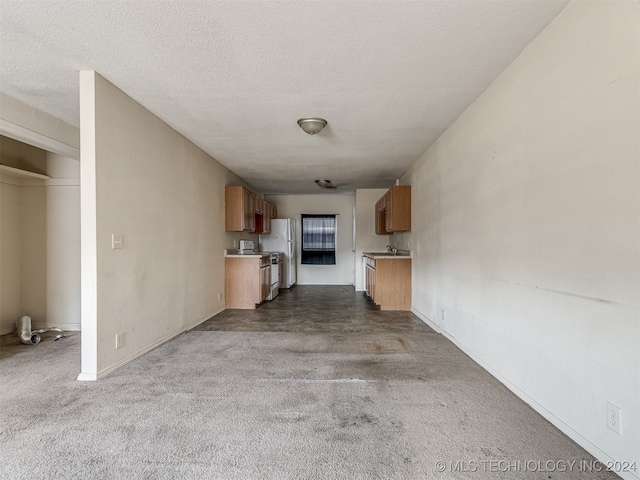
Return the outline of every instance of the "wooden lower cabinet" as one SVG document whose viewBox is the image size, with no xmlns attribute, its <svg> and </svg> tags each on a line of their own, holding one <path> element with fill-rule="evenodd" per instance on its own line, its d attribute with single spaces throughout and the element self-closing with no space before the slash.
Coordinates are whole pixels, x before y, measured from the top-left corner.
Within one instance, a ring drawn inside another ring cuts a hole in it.
<svg viewBox="0 0 640 480">
<path fill-rule="evenodd" d="M 375 268 L 368 264 L 367 264 L 365 268 L 365 284 L 366 292 L 375 303 L 375 275 L 376 273 Z"/>
<path fill-rule="evenodd" d="M 269 256 L 262 257 L 236 256 L 238 257 L 225 257 L 225 290 L 226 308 L 245 309 L 254 309 L 259 305 L 265 301 L 270 292 L 270 271 L 271 265 Z"/>
<path fill-rule="evenodd" d="M 374 258 L 367 257 L 365 269 L 365 288 L 367 293 L 376 304 L 379 305 L 381 310 L 410 310 L 412 301 L 411 292 L 411 257 Z"/>
</svg>

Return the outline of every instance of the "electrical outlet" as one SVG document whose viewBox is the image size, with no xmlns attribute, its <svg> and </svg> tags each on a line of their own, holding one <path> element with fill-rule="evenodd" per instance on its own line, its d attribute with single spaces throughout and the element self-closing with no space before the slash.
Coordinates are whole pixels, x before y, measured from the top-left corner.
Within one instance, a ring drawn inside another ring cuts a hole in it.
<svg viewBox="0 0 640 480">
<path fill-rule="evenodd" d="M 447 321 L 446 320 L 446 310 L 444 309 L 442 309 L 441 317 L 443 322 Z"/>
<path fill-rule="evenodd" d="M 122 347 L 123 334 L 122 333 L 118 333 L 115 337 L 115 348 L 118 349 Z"/>
<path fill-rule="evenodd" d="M 621 436 L 621 409 L 618 407 L 608 402 L 606 404 L 606 417 L 607 427 Z"/>
<path fill-rule="evenodd" d="M 221 300 L 221 292 L 218 292 L 217 296 L 218 300 L 219 303 Z"/>
<path fill-rule="evenodd" d="M 238 243 L 237 240 L 234 240 L 233 243 L 233 247 L 236 248 L 238 247 Z"/>
</svg>

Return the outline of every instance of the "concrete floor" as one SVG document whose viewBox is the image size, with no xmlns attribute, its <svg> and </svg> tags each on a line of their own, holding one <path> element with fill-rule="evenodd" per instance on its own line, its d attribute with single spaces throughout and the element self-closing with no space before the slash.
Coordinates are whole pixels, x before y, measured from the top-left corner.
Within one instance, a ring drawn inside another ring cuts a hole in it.
<svg viewBox="0 0 640 480">
<path fill-rule="evenodd" d="M 354 478 L 547 479 L 616 479 L 607 469 L 583 470 L 580 465 L 593 465 L 592 457 L 411 312 L 380 311 L 368 297 L 348 286 L 296 286 L 254 310 L 226 310 L 95 382 L 76 382 L 81 343 L 77 332 L 55 343 L 49 333 L 35 346 L 21 344 L 16 334 L 0 337 L 1 377 L 7 387 L 0 422 L 10 434 L 0 437 L 0 456 L 9 478 L 57 478 Z M 495 461 L 525 464 L 534 460 L 555 466 L 577 461 L 575 469 L 564 472 L 492 469 Z M 37 445 L 38 462 L 25 462 L 21 459 Z M 474 461 L 480 470 L 459 470 Z"/>
<path fill-rule="evenodd" d="M 352 286 L 308 286 L 304 285 L 281 290 L 279 295 L 271 302 L 267 302 L 254 310 L 228 309 L 197 326 L 192 330 L 213 331 L 289 332 L 310 333 L 433 333 L 435 332 L 410 311 L 382 311 L 362 292 L 356 292 Z"/>
<path fill-rule="evenodd" d="M 228 309 L 195 327 L 193 331 L 293 332 L 304 333 L 433 333 L 435 332 L 410 311 L 382 311 L 362 292 L 356 292 L 352 286 L 317 286 L 296 286 L 290 289 L 282 289 L 276 299 L 266 302 L 255 310 Z M 23 345 L 16 333 L 0 336 L 0 359 L 38 348 L 38 345 Z M 53 341 L 58 332 L 46 332 L 41 335 L 43 343 Z M 79 335 L 79 332 L 65 332 L 68 336 Z"/>
</svg>

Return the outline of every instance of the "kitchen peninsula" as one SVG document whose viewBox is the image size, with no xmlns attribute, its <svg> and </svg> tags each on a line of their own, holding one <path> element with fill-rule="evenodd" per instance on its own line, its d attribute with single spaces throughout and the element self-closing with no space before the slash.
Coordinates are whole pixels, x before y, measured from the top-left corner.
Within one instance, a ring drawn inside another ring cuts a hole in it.
<svg viewBox="0 0 640 480">
<path fill-rule="evenodd" d="M 368 296 L 383 310 L 411 310 L 411 258 L 409 252 L 400 252 L 396 254 L 371 252 L 363 252 L 363 262 L 365 266 L 365 289 Z"/>
</svg>

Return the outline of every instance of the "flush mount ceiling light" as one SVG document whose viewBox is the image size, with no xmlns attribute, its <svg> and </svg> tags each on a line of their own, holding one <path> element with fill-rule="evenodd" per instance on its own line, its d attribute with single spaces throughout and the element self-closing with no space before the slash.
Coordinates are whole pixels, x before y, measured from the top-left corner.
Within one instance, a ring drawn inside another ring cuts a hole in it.
<svg viewBox="0 0 640 480">
<path fill-rule="evenodd" d="M 314 117 L 309 118 L 302 118 L 297 121 L 298 125 L 308 134 L 313 135 L 318 133 L 327 125 L 327 121 L 325 119 Z"/>
<path fill-rule="evenodd" d="M 325 189 L 334 189 L 336 188 L 330 180 L 322 179 L 318 179 L 320 180 L 315 180 L 315 182 L 320 188 Z"/>
</svg>

